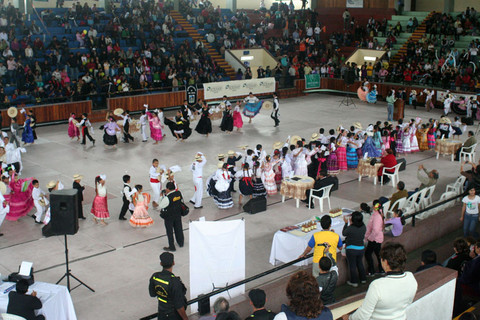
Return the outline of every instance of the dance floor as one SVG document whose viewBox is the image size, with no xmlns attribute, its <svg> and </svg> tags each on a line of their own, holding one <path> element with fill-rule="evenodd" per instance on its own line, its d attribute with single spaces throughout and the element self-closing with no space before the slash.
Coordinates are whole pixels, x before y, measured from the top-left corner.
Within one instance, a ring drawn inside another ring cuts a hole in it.
<svg viewBox="0 0 480 320">
<path fill-rule="evenodd" d="M 166 139 L 155 146 L 152 142 L 142 143 L 138 133 L 134 143 L 120 143 L 116 149 L 106 148 L 102 142 L 100 124 L 94 124 L 97 143 L 93 147 L 88 141 L 86 147 L 67 137 L 67 125 L 37 128 L 38 141 L 23 154 L 23 177 L 36 177 L 44 191 L 49 180 L 61 180 L 67 189 L 71 187 L 73 175 L 77 173 L 84 175 L 82 183 L 86 185 L 84 211 L 86 216 L 90 211 L 94 195 L 94 177 L 106 173 L 111 218 L 107 226 L 96 225 L 88 214 L 87 220 L 80 220 L 80 230 L 76 235 L 68 237 L 72 273 L 95 289 L 95 294 L 81 286 L 71 292 L 78 319 L 137 319 L 157 311 L 157 301 L 148 295 L 148 279 L 153 272 L 160 270 L 158 257 L 167 242 L 163 221 L 155 210 L 149 210 L 156 223 L 150 228 L 133 229 L 127 221 L 118 221 L 121 204 L 122 175 L 130 174 L 132 184 L 142 184 L 146 192 L 150 191 L 148 172 L 152 159 L 156 158 L 166 166 L 179 165 L 183 170 L 175 175 L 176 181 L 185 198 L 190 199 L 194 192 L 190 166 L 197 151 L 205 153 L 208 162 L 204 169 L 204 178 L 216 171 L 217 153 L 226 153 L 230 149 L 241 152 L 240 146 L 247 145 L 253 149 L 259 142 L 269 154 L 275 141 L 284 141 L 290 135 L 299 135 L 307 139 L 322 126 L 327 130 L 342 125 L 349 128 L 354 121 L 360 121 L 364 128 L 377 120 L 386 120 L 388 106 L 382 101 L 372 106 L 355 99 L 358 108 L 338 106 L 342 98 L 328 95 L 311 95 L 309 96 L 280 100 L 280 126 L 275 128 L 269 111 L 264 110 L 249 124 L 245 118 L 242 132 L 224 133 L 219 129 L 220 119 L 213 122 L 213 132 L 208 138 L 194 132 L 186 142 L 175 141 L 168 130 Z M 309 210 L 302 204 L 297 210 L 294 199 L 282 203 L 280 194 L 268 198 L 268 211 L 255 215 L 247 215 L 238 206 L 238 193 L 234 195 L 235 206 L 228 210 L 218 210 L 209 196 L 204 195 L 203 209 L 193 211 L 182 221 L 187 242 L 184 248 L 177 248 L 174 271 L 189 287 L 189 258 L 188 221 L 204 216 L 209 220 L 246 219 L 246 275 L 251 276 L 272 268 L 268 261 L 273 235 L 279 229 L 319 214 L 319 209 Z M 65 273 L 63 237 L 42 237 L 40 226 L 28 216 L 16 222 L 5 221 L 0 230 L 4 235 L 0 240 L 0 273 L 4 276 L 17 270 L 22 260 L 33 261 L 36 281 L 55 282 Z M 374 185 L 372 179 L 367 178 L 359 182 L 355 170 L 339 173 L 340 188 L 331 197 L 332 207 L 345 207 L 358 208 L 360 202 L 368 202 L 382 195 L 390 196 L 395 190 L 390 184 L 386 186 Z M 405 155 L 408 168 L 399 174 L 409 190 L 419 186 L 416 175 L 419 163 L 429 169 L 438 169 L 441 175 L 433 200 L 438 199 L 446 184 L 452 182 L 459 174 L 459 162 L 450 162 L 450 157 L 441 157 L 436 161 L 434 151 Z M 426 120 L 431 117 L 440 118 L 441 110 L 429 112 L 406 107 L 405 119 L 420 117 Z M 246 286 L 246 290 L 293 271 L 297 267 L 291 267 L 273 275 L 254 281 Z"/>
</svg>

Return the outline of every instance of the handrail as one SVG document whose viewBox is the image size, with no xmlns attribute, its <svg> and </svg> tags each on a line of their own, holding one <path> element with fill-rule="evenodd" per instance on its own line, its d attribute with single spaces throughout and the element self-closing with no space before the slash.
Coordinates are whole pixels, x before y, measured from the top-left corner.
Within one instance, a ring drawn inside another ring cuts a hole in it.
<svg viewBox="0 0 480 320">
<path fill-rule="evenodd" d="M 296 259 L 277 267 L 271 269 L 261 273 L 255 275 L 243 280 L 239 281 L 220 289 L 211 292 L 198 297 L 191 300 L 187 301 L 187 305 L 190 305 L 204 299 L 209 298 L 220 293 L 224 292 L 236 287 L 247 283 L 270 274 L 283 269 L 304 260 L 308 259 L 313 256 L 313 253 L 304 257 Z M 411 214 L 403 216 L 405 219 L 412 218 L 412 226 L 415 227 L 415 219 L 416 215 L 420 214 L 437 207 L 449 202 L 453 201 L 465 195 L 463 193 L 456 196 L 434 204 L 426 208 L 420 210 Z M 142 320 L 148 320 L 157 318 L 157 313 L 155 313 L 139 319 Z"/>
<path fill-rule="evenodd" d="M 283 269 L 297 263 L 310 258 L 314 256 L 312 252 L 304 257 L 298 258 L 282 265 L 271 269 L 261 273 L 255 275 L 243 280 L 236 282 L 225 287 L 220 289 L 215 290 L 209 293 L 205 294 L 200 297 L 195 298 L 191 300 L 187 301 L 187 305 L 190 305 L 199 302 L 199 301 L 229 290 L 236 287 L 247 283 L 270 274 Z M 144 317 L 139 320 L 148 320 L 157 318 L 157 313 Z"/>
<path fill-rule="evenodd" d="M 437 203 L 433 204 L 430 206 L 413 213 L 403 216 L 405 220 L 409 218 L 412 218 L 412 226 L 415 227 L 415 219 L 417 215 L 428 211 L 432 209 L 447 203 L 451 201 L 453 201 L 464 196 L 464 194 L 462 193 L 456 196 Z M 419 192 L 421 191 L 416 191 Z"/>
</svg>

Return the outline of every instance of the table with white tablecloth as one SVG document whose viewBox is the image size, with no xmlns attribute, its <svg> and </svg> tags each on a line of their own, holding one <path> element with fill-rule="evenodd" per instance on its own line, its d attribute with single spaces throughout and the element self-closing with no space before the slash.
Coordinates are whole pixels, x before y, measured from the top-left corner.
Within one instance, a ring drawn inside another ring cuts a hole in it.
<svg viewBox="0 0 480 320">
<path fill-rule="evenodd" d="M 77 319 L 71 297 L 68 289 L 64 286 L 40 282 L 36 282 L 30 286 L 27 294 L 29 294 L 33 291 L 37 291 L 37 296 L 41 301 L 43 306 L 36 314 L 43 314 L 47 320 L 75 320 Z M 5 282 L 0 285 L 0 314 L 6 312 L 8 305 L 8 293 L 4 294 L 5 290 L 15 284 L 11 282 Z"/>
<path fill-rule="evenodd" d="M 307 233 L 301 231 L 301 228 L 285 232 L 280 230 L 275 233 L 273 238 L 269 262 L 273 265 L 278 261 L 286 263 L 296 259 L 302 254 L 307 246 L 310 239 L 314 233 L 322 231 L 320 224 L 321 223 L 314 218 L 295 225 L 300 226 L 315 219 L 318 228 Z M 331 229 L 340 236 L 343 241 L 342 231 L 345 223 L 344 224 L 343 216 L 352 214 L 353 210 L 344 208 L 342 210 L 342 216 L 332 218 L 332 224 Z M 295 264 L 297 266 L 307 265 L 312 262 L 312 257 Z M 324 214 L 317 217 L 321 218 Z"/>
</svg>

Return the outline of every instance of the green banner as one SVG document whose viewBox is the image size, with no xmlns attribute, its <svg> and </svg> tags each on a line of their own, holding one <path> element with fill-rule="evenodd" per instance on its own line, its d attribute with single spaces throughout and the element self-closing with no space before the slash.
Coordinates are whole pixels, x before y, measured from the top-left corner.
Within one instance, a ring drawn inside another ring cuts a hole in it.
<svg viewBox="0 0 480 320">
<path fill-rule="evenodd" d="M 308 74 L 310 75 L 305 75 L 305 89 L 311 89 L 320 88 L 320 75 L 318 74 Z"/>
</svg>

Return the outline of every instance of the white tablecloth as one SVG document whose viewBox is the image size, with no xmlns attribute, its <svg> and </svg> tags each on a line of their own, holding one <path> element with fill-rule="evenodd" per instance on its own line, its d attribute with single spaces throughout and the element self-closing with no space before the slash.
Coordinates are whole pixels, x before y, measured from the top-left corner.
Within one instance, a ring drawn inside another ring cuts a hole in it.
<svg viewBox="0 0 480 320">
<path fill-rule="evenodd" d="M 284 232 L 280 230 L 275 233 L 273 238 L 269 262 L 273 265 L 278 261 L 286 263 L 296 259 L 303 253 L 309 241 L 313 234 L 322 230 L 319 222 L 317 222 L 317 229 L 316 229 L 301 236 L 294 235 L 289 232 Z M 343 241 L 342 231 L 344 226 L 343 216 L 332 218 L 332 224 L 331 229 L 337 233 Z M 307 265 L 312 262 L 312 257 L 295 264 L 297 266 L 302 266 Z M 343 215 L 349 215 L 354 210 L 343 208 Z M 307 220 L 296 225 L 300 225 L 312 220 Z M 326 214 L 323 214 L 318 216 L 321 217 Z"/>
<path fill-rule="evenodd" d="M 43 307 L 39 310 L 38 314 L 43 314 L 47 320 L 75 320 L 77 319 L 70 294 L 67 288 L 63 286 L 40 282 L 35 282 L 31 287 L 30 285 L 28 294 L 32 292 L 33 290 L 37 292 L 37 296 L 42 302 Z M 8 293 L 4 294 L 5 290 L 15 283 L 5 282 L 0 287 L 0 313 L 5 313 L 8 305 Z"/>
</svg>

